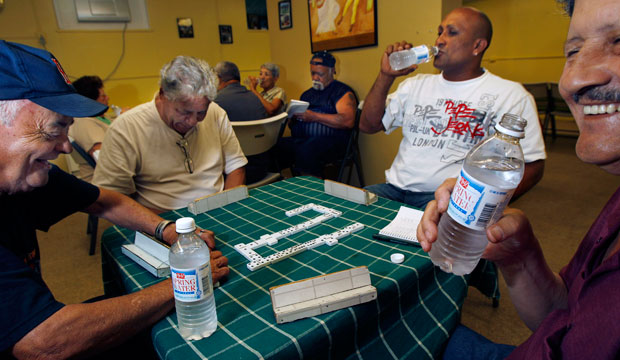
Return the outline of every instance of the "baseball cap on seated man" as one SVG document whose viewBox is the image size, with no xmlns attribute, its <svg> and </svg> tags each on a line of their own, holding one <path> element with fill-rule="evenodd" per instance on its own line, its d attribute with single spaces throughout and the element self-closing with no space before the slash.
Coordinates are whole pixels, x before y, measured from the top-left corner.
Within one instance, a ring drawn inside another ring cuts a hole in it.
<svg viewBox="0 0 620 360">
<path fill-rule="evenodd" d="M 332 68 L 335 66 L 336 61 L 332 54 L 326 51 L 322 51 L 320 52 L 314 53 L 311 59 L 310 64 L 315 65 L 320 65 Z M 317 61 L 314 59 L 321 59 L 321 61 Z"/>
<path fill-rule="evenodd" d="M 12 100 L 27 99 L 43 107 L 66 116 L 77 117 L 83 117 L 94 116 L 107 110 L 108 106 L 78 94 L 72 85 L 57 59 L 47 51 L 16 43 L 0 40 L 0 100 Z"/>
</svg>

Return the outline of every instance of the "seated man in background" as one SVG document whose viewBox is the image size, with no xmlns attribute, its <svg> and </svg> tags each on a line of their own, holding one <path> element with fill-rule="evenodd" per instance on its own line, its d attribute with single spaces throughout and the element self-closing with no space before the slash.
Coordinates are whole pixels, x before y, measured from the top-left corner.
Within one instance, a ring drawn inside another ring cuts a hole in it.
<svg viewBox="0 0 620 360">
<path fill-rule="evenodd" d="M 105 111 L 92 117 L 75 118 L 74 122 L 69 131 L 69 136 L 97 162 L 100 147 L 106 132 L 110 124 L 110 120 L 104 116 Z M 109 98 L 105 92 L 102 80 L 97 76 L 83 76 L 73 82 L 73 86 L 79 94 L 94 100 L 108 106 Z M 80 179 L 89 182 L 93 179 L 94 168 L 88 164 L 80 163 Z"/>
<path fill-rule="evenodd" d="M 280 139 L 277 148 L 279 165 L 284 168 L 291 167 L 294 173 L 323 177 L 323 169 L 326 164 L 343 157 L 346 149 L 351 130 L 354 126 L 358 102 L 354 91 L 347 85 L 334 79 L 335 69 L 335 58 L 329 53 L 324 51 L 313 54 L 310 63 L 312 82 L 312 87 L 302 94 L 300 100 L 308 102 L 309 106 L 305 112 L 295 115 L 289 123 L 291 130 L 291 136 Z"/>
<path fill-rule="evenodd" d="M 230 121 L 243 121 L 264 119 L 268 117 L 267 112 L 257 97 L 244 86 L 240 84 L 240 73 L 238 68 L 233 62 L 223 61 L 216 65 L 214 69 L 219 81 L 217 96 L 214 101 L 225 110 Z"/>
<path fill-rule="evenodd" d="M 48 162 L 62 153 L 68 153 L 72 150 L 67 133 L 73 117 L 93 116 L 106 110 L 106 106 L 77 94 L 57 60 L 49 52 L 19 44 L 0 41 L 0 120 L 0 296 L 3 305 L 0 314 L 0 358 L 26 358 L 55 359 L 78 358 L 99 355 L 103 358 L 121 358 L 128 356 L 139 358 L 154 354 L 149 335 L 144 342 L 137 343 L 133 337 L 159 320 L 174 308 L 174 298 L 170 279 L 128 295 L 87 303 L 65 305 L 57 301 L 41 277 L 36 230 L 47 231 L 51 225 L 77 211 L 83 211 L 106 219 L 120 226 L 149 233 L 170 244 L 176 240 L 175 227 L 129 198 L 116 192 L 98 188 L 62 171 Z M 211 261 L 214 282 L 228 274 L 227 259 L 218 251 L 213 251 Z M 115 354 L 103 353 L 109 349 L 127 341 L 132 342 Z M 213 233 L 206 231 L 200 235 L 213 249 L 214 243 Z"/>
<path fill-rule="evenodd" d="M 93 182 L 99 186 L 133 196 L 139 203 L 157 212 L 183 208 L 194 199 L 244 184 L 246 159 L 243 154 L 225 111 L 217 104 L 212 102 L 216 95 L 217 78 L 206 61 L 186 56 L 178 56 L 161 69 L 160 89 L 154 100 L 133 108 L 116 119 L 107 131 L 102 147 Z"/>
<path fill-rule="evenodd" d="M 238 67 L 232 62 L 224 61 L 217 64 L 214 69 L 219 81 L 217 96 L 214 101 L 223 108 L 226 112 L 230 121 L 246 121 L 263 119 L 268 117 L 267 112 L 257 97 L 240 84 L 240 73 Z M 246 183 L 251 184 L 260 180 L 266 176 L 268 167 L 270 163 L 268 153 L 247 156 L 248 162 L 246 166 Z"/>
<path fill-rule="evenodd" d="M 501 271 L 509 290 L 511 299 L 520 317 L 533 332 L 525 342 L 517 347 L 495 344 L 463 326 L 459 326 L 451 336 L 443 359 L 528 359 L 618 359 L 620 354 L 620 286 L 620 187 L 612 196 L 581 242 L 572 259 L 559 273 L 554 272 L 545 260 L 541 245 L 524 213 L 515 209 L 507 209 L 500 220 L 486 229 L 488 242 L 483 257 L 494 261 Z M 563 0 L 563 4 L 571 18 L 564 50 L 566 61 L 559 83 L 560 93 L 568 105 L 579 129 L 579 136 L 575 147 L 577 155 L 584 162 L 597 165 L 611 174 L 620 175 L 620 130 L 619 124 L 620 92 L 620 60 L 617 41 L 620 30 L 620 3 L 616 0 Z M 425 252 L 430 250 L 437 238 L 437 224 L 441 213 L 446 211 L 456 179 L 449 179 L 436 192 L 436 200 L 429 203 L 417 230 L 417 236 Z"/>
<path fill-rule="evenodd" d="M 283 89 L 275 85 L 279 77 L 280 71 L 279 67 L 275 64 L 271 63 L 265 63 L 261 65 L 259 76 L 258 78 L 250 76 L 248 78 L 250 90 L 260 100 L 269 116 L 273 116 L 283 112 L 286 104 L 286 95 Z M 262 88 L 262 92 L 258 92 L 257 88 L 258 84 Z"/>
<path fill-rule="evenodd" d="M 403 137 L 397 154 L 390 168 L 386 172 L 386 183 L 365 187 L 370 191 L 387 198 L 422 208 L 433 198 L 433 193 L 445 178 L 457 176 L 467 152 L 491 132 L 506 112 L 526 118 L 525 138 L 520 141 L 526 162 L 523 180 L 514 194 L 513 199 L 529 190 L 542 178 L 546 154 L 534 99 L 520 84 L 500 78 L 481 67 L 482 58 L 491 41 L 492 33 L 492 24 L 485 14 L 473 8 L 457 8 L 448 14 L 439 26 L 438 37 L 435 43 L 439 51 L 433 60 L 433 65 L 442 72 L 438 74 L 419 74 L 403 81 L 395 92 L 387 96 L 388 92 L 396 77 L 406 75 L 416 70 L 416 65 L 397 71 L 391 68 L 387 57 L 393 52 L 410 48 L 411 44 L 403 42 L 388 46 L 382 57 L 379 75 L 365 100 L 360 122 L 360 131 L 372 134 L 382 130 L 388 134 L 402 126 Z"/>
</svg>

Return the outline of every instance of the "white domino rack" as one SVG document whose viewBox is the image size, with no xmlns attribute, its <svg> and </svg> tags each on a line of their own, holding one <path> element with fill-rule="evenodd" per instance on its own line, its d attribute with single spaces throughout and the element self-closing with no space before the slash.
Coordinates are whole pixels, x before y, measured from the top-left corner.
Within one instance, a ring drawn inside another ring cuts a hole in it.
<svg viewBox="0 0 620 360">
<path fill-rule="evenodd" d="M 375 287 L 371 285 L 370 273 L 366 265 L 338 272 L 302 280 L 270 288 L 273 309 L 277 323 L 281 324 L 299 319 L 318 315 L 371 301 L 377 298 L 377 292 Z"/>
<path fill-rule="evenodd" d="M 278 243 L 278 240 L 283 238 L 313 227 L 331 218 L 340 216 L 342 212 L 312 203 L 284 212 L 289 217 L 294 216 L 310 210 L 318 211 L 321 215 L 305 222 L 288 228 L 275 233 L 262 235 L 259 239 L 246 244 L 244 243 L 235 245 L 235 250 L 245 257 L 249 262 L 247 266 L 250 272 L 297 254 L 306 250 L 314 248 L 324 244 L 332 246 L 338 243 L 338 240 L 355 232 L 363 229 L 364 225 L 357 222 L 333 233 L 320 236 L 316 238 L 264 257 L 263 257 L 254 250 L 267 245 L 272 246 Z"/>
</svg>

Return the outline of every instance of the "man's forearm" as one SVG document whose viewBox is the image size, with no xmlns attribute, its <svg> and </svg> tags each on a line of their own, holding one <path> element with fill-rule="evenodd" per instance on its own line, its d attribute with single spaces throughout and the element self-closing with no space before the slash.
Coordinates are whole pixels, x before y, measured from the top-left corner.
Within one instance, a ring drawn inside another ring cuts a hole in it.
<svg viewBox="0 0 620 360">
<path fill-rule="evenodd" d="M 230 189 L 245 184 L 245 169 L 246 168 L 242 167 L 231 172 L 230 174 L 226 175 L 224 190 Z"/>
<path fill-rule="evenodd" d="M 18 358 L 30 358 L 63 359 L 79 355 L 92 355 L 119 344 L 125 341 L 163 317 L 173 308 L 174 302 L 171 281 L 167 280 L 152 286 L 136 293 L 92 303 L 67 305 L 40 324 L 21 339 L 13 348 L 13 355 Z"/>
<path fill-rule="evenodd" d="M 383 115 L 385 111 L 385 104 L 389 89 L 393 83 L 395 78 L 380 72 L 365 100 L 360 120 L 360 130 L 365 133 L 375 133 L 384 130 L 382 122 Z"/>
<path fill-rule="evenodd" d="M 530 253 L 533 254 L 523 261 L 507 266 L 502 266 L 499 262 L 498 266 L 506 282 L 510 295 L 511 300 L 515 307 L 519 315 L 524 322 L 532 331 L 536 329 L 547 315 L 553 310 L 566 307 L 567 295 L 567 289 L 561 277 L 550 269 L 544 258 L 540 245 L 536 242 L 536 248 Z"/>
<path fill-rule="evenodd" d="M 162 220 L 159 216 L 144 207 L 132 199 L 120 193 L 102 188 L 100 188 L 100 194 L 96 202 L 85 209 L 86 212 L 103 218 L 117 225 L 134 230 L 139 230 L 150 234 L 154 234 L 156 226 Z"/>
</svg>

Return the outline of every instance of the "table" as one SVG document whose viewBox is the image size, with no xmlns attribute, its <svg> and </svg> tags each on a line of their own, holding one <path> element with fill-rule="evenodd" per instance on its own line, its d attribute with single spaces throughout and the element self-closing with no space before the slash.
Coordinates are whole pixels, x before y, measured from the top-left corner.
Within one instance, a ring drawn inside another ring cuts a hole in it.
<svg viewBox="0 0 620 360">
<path fill-rule="evenodd" d="M 356 358 L 376 359 L 393 358 L 437 358 L 450 334 L 459 321 L 461 307 L 467 292 L 467 277 L 449 275 L 433 266 L 427 254 L 418 247 L 395 244 L 375 240 L 371 237 L 392 220 L 402 204 L 382 198 L 369 207 L 324 194 L 323 181 L 310 177 L 296 177 L 251 190 L 247 199 L 195 216 L 184 209 L 165 213 L 163 217 L 172 220 L 186 216 L 193 216 L 198 226 L 215 231 L 217 248 L 229 259 L 230 277 L 215 292 L 219 328 L 211 337 L 197 341 L 185 341 L 177 331 L 176 313 L 171 313 L 152 328 L 152 337 L 156 350 L 162 359 L 239 359 Z M 270 287 L 350 268 L 367 265 L 378 294 L 376 301 L 281 325 L 276 324 L 269 292 Z M 319 215 L 312 210 L 289 218 L 283 212 L 309 203 L 314 203 L 341 211 L 342 215 L 310 229 L 280 240 L 275 246 L 255 249 L 263 256 L 338 230 L 355 222 L 364 223 L 365 229 L 341 239 L 338 244 L 331 247 L 323 245 L 253 272 L 246 269 L 247 260 L 233 249 L 235 244 L 252 242 L 264 234 L 274 233 Z M 120 252 L 121 244 L 133 243 L 134 231 L 115 226 L 106 230 L 102 238 L 102 252 L 106 290 L 113 280 L 120 281 L 126 292 L 134 292 L 160 281 Z M 396 252 L 403 253 L 406 260 L 401 264 L 392 263 L 389 256 Z"/>
</svg>

